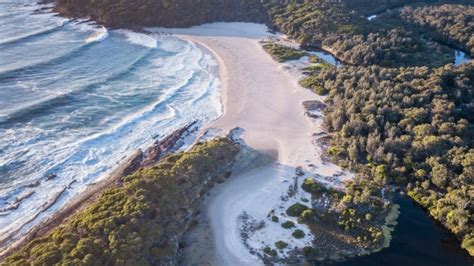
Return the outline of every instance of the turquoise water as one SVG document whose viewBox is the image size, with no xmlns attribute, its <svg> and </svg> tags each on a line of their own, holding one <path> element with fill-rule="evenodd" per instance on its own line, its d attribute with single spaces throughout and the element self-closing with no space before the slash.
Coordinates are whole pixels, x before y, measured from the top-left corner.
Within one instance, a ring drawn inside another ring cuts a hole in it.
<svg viewBox="0 0 474 266">
<path fill-rule="evenodd" d="M 218 89 L 219 83 L 216 73 L 217 66 L 211 56 L 198 49 L 194 44 L 171 36 L 142 34 L 125 30 L 108 31 L 104 28 L 85 21 L 71 21 L 54 15 L 48 5 L 37 5 L 34 0 L 0 0 L 0 239 L 10 234 L 20 235 L 42 220 L 48 217 L 89 185 L 101 179 L 135 150 L 149 146 L 156 136 L 162 137 L 183 125 L 197 119 L 201 125 L 219 116 L 221 111 Z M 60 192 L 60 200 L 49 209 L 44 210 L 45 204 L 53 199 Z"/>
</svg>

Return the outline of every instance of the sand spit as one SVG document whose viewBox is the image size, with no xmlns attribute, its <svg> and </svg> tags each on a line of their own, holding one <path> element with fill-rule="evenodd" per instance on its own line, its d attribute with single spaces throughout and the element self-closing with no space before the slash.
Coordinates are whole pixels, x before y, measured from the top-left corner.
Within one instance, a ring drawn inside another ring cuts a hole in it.
<svg viewBox="0 0 474 266">
<path fill-rule="evenodd" d="M 262 264 L 258 254 L 266 246 L 274 247 L 274 243 L 279 240 L 288 241 L 288 248 L 280 252 L 279 257 L 284 258 L 290 255 L 292 249 L 310 245 L 312 238 L 308 235 L 302 239 L 294 239 L 277 223 L 273 223 L 267 216 L 272 210 L 278 216 L 286 206 L 298 201 L 303 197 L 311 197 L 301 190 L 287 198 L 290 185 L 303 181 L 306 176 L 318 174 L 322 177 L 320 181 L 331 186 L 341 187 L 344 180 L 353 177 L 335 165 L 323 162 L 320 149 L 314 146 L 315 134 L 322 132 L 321 120 L 314 120 L 305 115 L 302 105 L 303 101 L 324 99 L 299 86 L 297 77 L 281 64 L 275 61 L 261 47 L 260 41 L 276 35 L 268 33 L 264 25 L 248 23 L 213 23 L 185 29 L 151 29 L 155 31 L 175 34 L 184 39 L 197 43 L 212 52 L 220 66 L 220 76 L 223 87 L 224 114 L 209 127 L 215 132 L 227 132 L 234 127 L 240 127 L 242 141 L 252 149 L 273 158 L 273 162 L 248 170 L 237 168 L 230 180 L 212 191 L 204 210 L 207 214 L 215 245 L 215 258 L 210 260 L 210 264 L 227 265 L 253 265 Z M 295 181 L 297 166 L 302 168 L 304 175 Z M 298 225 L 305 233 L 310 231 L 303 225 Z M 243 230 L 250 225 L 255 225 L 251 231 Z"/>
</svg>

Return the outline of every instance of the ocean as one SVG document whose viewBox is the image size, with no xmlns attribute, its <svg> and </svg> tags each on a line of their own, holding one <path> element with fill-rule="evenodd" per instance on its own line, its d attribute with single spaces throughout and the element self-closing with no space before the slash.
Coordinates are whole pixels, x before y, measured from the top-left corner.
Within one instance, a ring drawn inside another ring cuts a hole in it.
<svg viewBox="0 0 474 266">
<path fill-rule="evenodd" d="M 35 225 L 49 217 L 90 185 L 102 179 L 136 150 L 145 148 L 158 139 L 196 119 L 201 126 L 217 118 L 221 113 L 217 64 L 211 56 L 192 43 L 169 35 L 139 33 L 126 30 L 109 30 L 86 20 L 69 20 L 52 13 L 52 5 L 37 5 L 35 0 L 0 0 L 0 240 L 9 236 L 20 237 Z M 44 207 L 58 195 L 60 199 L 48 209 Z"/>
</svg>

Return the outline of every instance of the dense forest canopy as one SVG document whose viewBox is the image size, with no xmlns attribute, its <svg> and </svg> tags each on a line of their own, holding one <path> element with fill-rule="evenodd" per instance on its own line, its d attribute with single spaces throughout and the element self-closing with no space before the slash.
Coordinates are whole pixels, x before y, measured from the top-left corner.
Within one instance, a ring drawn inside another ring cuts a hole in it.
<svg viewBox="0 0 474 266">
<path fill-rule="evenodd" d="M 343 62 L 353 65 L 370 65 L 375 64 L 388 67 L 399 66 L 428 66 L 437 67 L 454 61 L 454 51 L 446 45 L 448 39 L 438 38 L 434 41 L 423 36 L 433 32 L 432 28 L 416 26 L 408 20 L 408 14 L 400 17 L 390 14 L 398 14 L 400 8 L 408 1 L 324 1 L 306 0 L 304 1 L 292 1 L 281 3 L 270 2 L 265 5 L 272 24 L 275 28 L 296 39 L 304 46 L 311 48 L 322 48 L 334 54 Z M 429 9 L 434 13 L 433 19 L 442 16 L 450 16 L 444 20 L 446 29 L 435 28 L 443 34 L 447 34 L 457 41 L 449 44 L 464 49 L 470 46 L 471 31 L 473 16 L 472 7 L 467 8 L 460 14 L 453 9 L 449 15 L 441 7 L 433 6 Z M 370 21 L 365 17 L 369 14 L 376 14 L 384 12 L 384 15 Z M 394 7 L 398 8 L 380 10 L 381 6 Z M 465 1 L 454 1 L 452 2 L 469 3 Z M 380 4 L 375 10 L 374 3 Z M 423 1 L 437 3 L 441 1 Z"/>
<path fill-rule="evenodd" d="M 220 178 L 224 178 L 228 175 L 239 147 L 228 139 L 218 139 L 205 143 L 198 144 L 191 151 L 168 156 L 155 166 L 143 169 L 123 179 L 123 184 L 106 190 L 95 202 L 75 215 L 68 221 L 44 236 L 36 238 L 4 261 L 0 265 L 54 265 L 58 263 L 62 265 L 177 265 L 178 240 L 184 233 L 193 213 L 198 208 L 201 195 Z"/>
<path fill-rule="evenodd" d="M 341 1 L 331 6 L 327 1 L 303 1 L 284 5 L 273 5 L 271 16 L 277 28 L 296 38 L 307 47 L 315 46 L 325 48 L 347 63 L 355 66 L 312 68 L 300 83 L 321 95 L 328 94 L 325 121 L 326 128 L 333 133 L 332 144 L 327 151 L 341 165 L 354 170 L 365 180 L 382 187 L 388 184 L 395 184 L 405 189 L 412 198 L 429 210 L 430 214 L 453 232 L 462 242 L 462 246 L 474 255 L 474 221 L 472 200 L 474 196 L 474 148 L 473 144 L 474 130 L 474 65 L 472 61 L 458 67 L 451 65 L 453 52 L 447 45 L 463 50 L 471 49 L 474 17 L 473 6 L 455 5 L 431 5 L 399 6 L 393 10 L 387 11 L 371 21 L 362 16 L 364 7 L 356 5 L 357 0 L 348 5 Z"/>
<path fill-rule="evenodd" d="M 453 64 L 454 48 L 469 52 L 474 42 L 474 6 L 468 5 L 450 4 L 446 1 L 424 1 L 413 5 L 414 1 L 322 1 L 306 0 L 267 3 L 266 7 L 274 27 L 296 39 L 306 48 L 321 48 L 330 52 L 347 65 L 342 67 L 313 66 L 306 69 L 307 76 L 299 83 L 321 95 L 328 95 L 324 121 L 327 128 L 332 134 L 332 141 L 327 153 L 341 165 L 355 171 L 361 177 L 347 187 L 346 194 L 352 198 L 359 198 L 362 193 L 353 187 L 385 187 L 389 185 L 396 185 L 407 191 L 408 195 L 428 210 L 430 214 L 453 232 L 462 241 L 462 245 L 474 256 L 474 188 L 473 184 L 474 174 L 474 64 L 473 60 L 456 68 Z M 366 18 L 369 14 L 379 14 L 373 21 Z M 270 50 L 271 53 L 289 54 L 280 51 Z M 458 3 L 468 3 L 461 1 L 451 1 Z"/>
<path fill-rule="evenodd" d="M 174 27 L 187 27 L 217 21 L 235 21 L 256 22 L 263 23 L 267 21 L 266 14 L 259 0 L 201 0 L 199 1 L 191 0 L 82 0 L 54 0 L 57 4 L 55 10 L 66 16 L 77 17 L 89 17 L 102 24 L 113 27 L 130 27 L 151 26 Z"/>
<path fill-rule="evenodd" d="M 326 69 L 320 72 L 317 77 L 328 91 L 329 108 L 326 109 L 325 124 L 330 131 L 335 133 L 332 145 L 327 151 L 341 164 L 354 170 L 381 186 L 388 184 L 397 184 L 406 188 L 410 196 L 427 208 L 433 216 L 444 224 L 463 241 L 463 246 L 472 250 L 474 246 L 474 222 L 473 217 L 474 179 L 474 64 L 472 61 L 457 68 L 450 65 L 434 69 L 423 67 L 397 68 L 365 67 L 350 67 Z"/>
<path fill-rule="evenodd" d="M 474 6 L 454 5 L 440 5 L 438 6 L 408 6 L 401 9 L 396 14 L 402 18 L 402 19 L 425 28 L 428 32 L 425 34 L 429 37 L 444 43 L 460 47 L 468 53 L 474 56 Z"/>
</svg>

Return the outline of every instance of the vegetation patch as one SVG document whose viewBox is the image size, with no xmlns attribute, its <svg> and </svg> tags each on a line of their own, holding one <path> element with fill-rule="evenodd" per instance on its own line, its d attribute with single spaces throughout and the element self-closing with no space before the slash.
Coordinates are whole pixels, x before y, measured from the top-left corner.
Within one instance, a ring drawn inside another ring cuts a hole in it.
<svg viewBox="0 0 474 266">
<path fill-rule="evenodd" d="M 323 185 L 315 181 L 316 180 L 312 177 L 309 177 L 305 179 L 302 185 L 302 189 L 307 192 L 312 194 L 321 193 L 328 191 L 328 189 Z"/>
<path fill-rule="evenodd" d="M 281 250 L 282 249 L 286 249 L 284 248 L 288 247 L 288 243 L 287 243 L 283 241 L 280 240 L 276 242 L 275 243 L 276 248 Z"/>
<path fill-rule="evenodd" d="M 296 60 L 302 57 L 307 55 L 307 52 L 297 49 L 283 45 L 271 43 L 268 43 L 263 45 L 264 50 L 270 54 L 275 60 L 279 62 L 283 62 L 291 60 Z"/>
<path fill-rule="evenodd" d="M 274 257 L 278 255 L 277 251 L 276 250 L 271 248 L 267 246 L 267 248 L 266 246 L 263 250 L 263 252 L 266 254 L 272 257 Z"/>
<path fill-rule="evenodd" d="M 307 88 L 311 90 L 315 93 L 322 96 L 322 95 L 326 95 L 328 92 L 328 90 L 324 88 L 324 84 L 321 81 L 321 80 L 313 76 L 308 76 L 299 81 L 299 82 L 302 87 Z"/>
<path fill-rule="evenodd" d="M 432 69 L 425 67 L 399 68 L 375 68 L 353 67 L 329 70 L 319 76 L 328 84 L 329 94 L 324 123 L 329 130 L 335 133 L 332 143 L 332 150 L 347 151 L 338 153 L 330 153 L 339 164 L 365 174 L 367 182 L 359 185 L 382 187 L 392 183 L 406 188 L 410 197 L 427 209 L 431 215 L 446 226 L 462 241 L 468 243 L 473 237 L 474 229 L 471 211 L 473 190 L 469 180 L 474 168 L 474 148 L 472 140 L 473 116 L 471 104 L 474 93 L 474 62 L 468 62 L 458 67 L 448 66 Z M 344 199 L 349 202 L 356 203 L 363 199 L 372 198 L 368 191 L 356 197 Z M 351 90 L 344 90 L 339 89 L 350 83 Z M 344 227 L 352 227 L 349 221 Z"/>
<path fill-rule="evenodd" d="M 150 265 L 176 264 L 177 247 L 176 240 L 180 238 L 198 205 L 192 204 L 207 188 L 206 183 L 212 184 L 218 178 L 222 178 L 231 167 L 239 147 L 228 139 L 217 139 L 193 147 L 190 151 L 173 155 L 152 167 L 141 170 L 124 178 L 122 185 L 105 190 L 99 198 L 85 209 L 70 218 L 68 222 L 59 226 L 46 235 L 37 238 L 4 260 L 6 265 L 29 265 L 33 264 L 44 265 L 64 264 L 71 265 Z"/>
<path fill-rule="evenodd" d="M 474 38 L 472 34 L 474 31 L 474 25 L 471 23 L 466 23 L 466 19 L 472 19 L 474 12 L 474 6 L 470 5 L 462 5 L 446 4 L 444 5 L 414 6 L 407 6 L 394 13 L 394 15 L 409 23 L 415 24 L 421 27 L 426 31 L 425 36 L 432 39 L 446 44 L 455 45 L 460 49 L 465 51 L 472 56 L 474 56 Z"/>
<path fill-rule="evenodd" d="M 293 217 L 298 217 L 304 211 L 308 209 L 308 207 L 307 206 L 300 203 L 296 203 L 292 205 L 286 210 L 286 214 Z"/>
<path fill-rule="evenodd" d="M 271 220 L 274 222 L 279 222 L 279 218 L 276 216 L 272 216 Z"/>
<path fill-rule="evenodd" d="M 305 233 L 301 230 L 297 229 L 298 230 L 295 230 L 292 234 L 293 237 L 297 239 L 300 239 L 305 237 Z"/>
<path fill-rule="evenodd" d="M 289 229 L 295 227 L 295 226 L 294 222 L 290 221 L 284 221 L 286 222 L 282 223 L 282 227 L 286 229 Z"/>
</svg>

